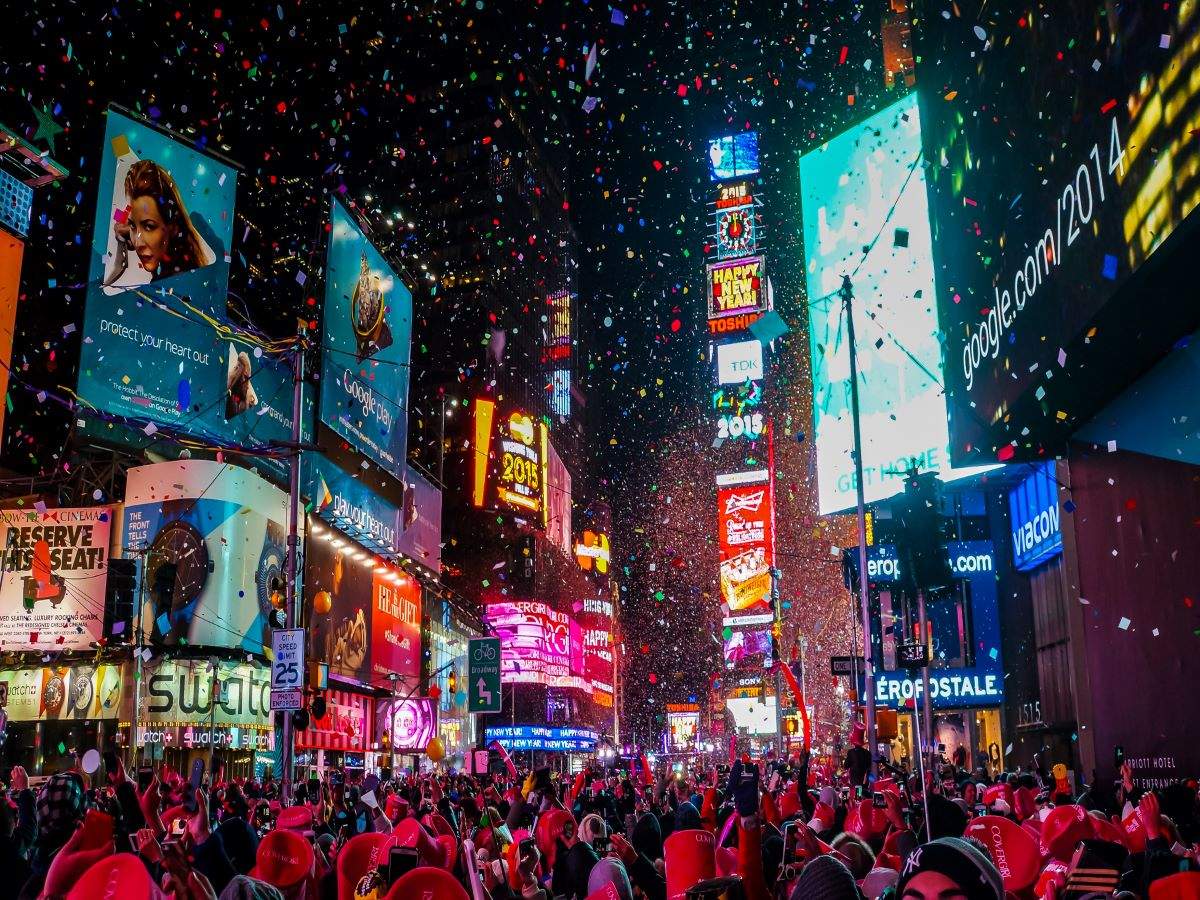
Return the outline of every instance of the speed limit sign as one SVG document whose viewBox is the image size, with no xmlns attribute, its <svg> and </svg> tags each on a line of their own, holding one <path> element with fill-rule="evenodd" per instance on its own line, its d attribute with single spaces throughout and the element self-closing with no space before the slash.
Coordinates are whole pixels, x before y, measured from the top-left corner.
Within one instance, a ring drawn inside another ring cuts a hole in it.
<svg viewBox="0 0 1200 900">
<path fill-rule="evenodd" d="M 305 661 L 304 628 L 278 629 L 272 631 L 271 709 L 276 710 L 300 710 L 303 705 L 303 694 Z"/>
</svg>

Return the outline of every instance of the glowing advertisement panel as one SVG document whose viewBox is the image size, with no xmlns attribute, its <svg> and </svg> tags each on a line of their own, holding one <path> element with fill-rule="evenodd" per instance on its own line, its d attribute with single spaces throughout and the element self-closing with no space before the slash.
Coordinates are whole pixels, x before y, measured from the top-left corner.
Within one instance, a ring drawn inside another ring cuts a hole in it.
<svg viewBox="0 0 1200 900">
<path fill-rule="evenodd" d="M 404 700 L 377 700 L 375 706 L 375 723 L 374 740 L 393 752 L 423 752 L 431 739 L 437 735 L 437 702 L 430 697 L 411 697 Z"/>
<path fill-rule="evenodd" d="M 507 684 L 525 683 L 564 688 L 578 688 L 591 692 L 591 685 L 577 673 L 581 667 L 580 661 L 573 664 L 572 629 L 578 634 L 578 627 L 569 616 L 552 609 L 547 604 L 537 601 L 493 601 L 486 604 L 484 618 L 491 630 L 501 641 L 501 682 Z"/>
<path fill-rule="evenodd" d="M 776 733 L 776 698 L 769 694 L 764 702 L 756 697 L 732 697 L 726 700 L 726 707 L 733 717 L 735 728 L 753 735 L 770 735 Z"/>
<path fill-rule="evenodd" d="M 677 711 L 668 709 L 667 718 L 669 747 L 672 752 L 686 752 L 694 748 L 698 738 L 700 719 L 700 712 L 696 709 Z"/>
<path fill-rule="evenodd" d="M 577 615 L 582 637 L 582 673 L 596 691 L 612 695 L 614 689 L 613 682 L 614 643 L 612 631 L 613 609 L 611 601 L 601 598 L 585 598 Z"/>
<path fill-rule="evenodd" d="M 0 360 L 11 363 L 15 322 L 20 291 L 20 278 L 24 248 L 22 241 L 0 230 Z M 0 368 L 0 396 L 8 397 L 9 371 L 6 365 Z M 5 411 L 5 407 L 0 405 L 0 433 L 2 433 Z"/>
<path fill-rule="evenodd" d="M 710 319 L 723 318 L 761 312 L 767 308 L 767 294 L 763 258 L 758 255 L 707 264 L 706 269 L 706 285 L 708 305 L 708 315 Z"/>
<path fill-rule="evenodd" d="M 408 390 L 413 298 L 406 284 L 368 239 L 352 214 L 336 200 L 332 205 L 325 292 L 323 357 L 321 383 L 321 420 L 370 459 L 402 481 L 405 476 Z"/>
<path fill-rule="evenodd" d="M 842 511 L 856 504 L 849 374 L 849 350 L 839 289 L 845 275 L 855 272 L 853 283 L 866 503 L 882 500 L 900 492 L 910 459 L 923 471 L 947 472 L 950 467 L 945 401 L 940 384 L 941 360 L 924 168 L 921 164 L 921 129 L 915 94 L 903 98 L 800 159 L 800 167 L 819 494 L 820 514 Z"/>
<path fill-rule="evenodd" d="M 1200 145 L 1196 140 L 1200 92 L 1196 56 L 1200 33 L 1200 13 L 1194 3 L 1106 3 L 1099 0 L 1060 0 L 1031 15 L 1003 15 L 983 0 L 961 0 L 951 16 L 931 9 L 915 32 L 918 58 L 937 60 L 921 100 L 934 222 L 939 306 L 946 338 L 945 376 L 954 460 L 1044 459 L 1044 447 L 1056 445 L 1198 324 L 1197 304 L 1180 302 L 1180 293 L 1194 291 L 1195 254 L 1185 249 L 1200 227 L 1195 211 L 1200 183 Z"/>
<path fill-rule="evenodd" d="M 720 587 L 726 626 L 750 625 L 772 620 L 770 597 L 772 586 L 770 570 L 774 563 L 773 519 L 771 487 L 767 474 L 764 470 L 760 477 L 751 482 L 718 487 L 718 543 L 720 562 Z"/>
<path fill-rule="evenodd" d="M 546 495 L 549 457 L 548 434 L 545 425 L 520 409 L 505 407 L 485 398 L 477 398 L 474 407 L 473 502 L 475 506 L 509 511 L 528 518 L 540 527 L 545 527 Z"/>
<path fill-rule="evenodd" d="M 719 181 L 757 174 L 759 170 L 759 149 L 757 132 L 745 131 L 737 134 L 717 138 L 709 142 L 708 157 L 710 176 L 713 181 Z"/>
<path fill-rule="evenodd" d="M 287 494 L 253 473 L 231 464 L 207 460 L 179 460 L 132 468 L 127 473 L 124 518 L 124 540 L 130 555 L 140 557 L 143 639 L 158 647 L 216 647 L 261 654 L 268 641 L 271 583 L 283 577 L 286 551 Z"/>
<path fill-rule="evenodd" d="M 113 510 L 109 507 L 0 510 L 0 650 L 86 650 L 103 637 L 105 594 Z"/>
<path fill-rule="evenodd" d="M 762 668 L 768 668 L 772 665 L 771 634 L 769 629 L 745 629 L 730 632 L 728 638 L 723 638 L 723 658 L 727 668 L 758 666 Z"/>
<path fill-rule="evenodd" d="M 236 169 L 145 123 L 109 109 L 100 163 L 97 208 L 93 229 L 78 386 L 82 407 L 126 420 L 108 424 L 92 414 L 83 419 L 89 435 L 141 447 L 160 442 L 159 427 L 219 443 L 255 448 L 290 439 L 293 393 L 290 367 L 227 327 L 226 312 L 236 185 Z M 264 457 L 255 457 L 276 476 L 286 474 L 286 463 Z"/>
</svg>

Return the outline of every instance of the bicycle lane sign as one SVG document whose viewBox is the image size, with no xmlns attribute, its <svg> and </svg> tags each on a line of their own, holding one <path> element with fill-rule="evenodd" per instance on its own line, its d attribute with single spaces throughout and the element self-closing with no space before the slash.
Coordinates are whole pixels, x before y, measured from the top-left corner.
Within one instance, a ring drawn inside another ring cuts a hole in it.
<svg viewBox="0 0 1200 900">
<path fill-rule="evenodd" d="M 502 704 L 500 666 L 500 638 L 470 638 L 468 649 L 468 713 L 500 713 Z"/>
</svg>

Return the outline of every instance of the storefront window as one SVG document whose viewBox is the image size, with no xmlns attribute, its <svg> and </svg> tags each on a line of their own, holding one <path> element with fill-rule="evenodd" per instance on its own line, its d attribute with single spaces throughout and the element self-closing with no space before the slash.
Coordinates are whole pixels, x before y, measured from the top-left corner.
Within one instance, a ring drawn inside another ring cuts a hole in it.
<svg viewBox="0 0 1200 900">
<path fill-rule="evenodd" d="M 431 686 L 436 685 L 440 692 L 438 715 L 438 733 L 446 748 L 448 757 L 460 756 L 475 746 L 474 718 L 466 713 L 466 679 L 468 639 L 476 635 L 458 622 L 449 603 L 434 599 L 429 604 L 429 644 L 430 656 Z"/>
</svg>

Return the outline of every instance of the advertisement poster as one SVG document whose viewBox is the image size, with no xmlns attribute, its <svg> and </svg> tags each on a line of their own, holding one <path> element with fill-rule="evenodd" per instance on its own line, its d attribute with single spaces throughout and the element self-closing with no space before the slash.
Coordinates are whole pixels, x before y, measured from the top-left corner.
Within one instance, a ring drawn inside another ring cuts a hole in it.
<svg viewBox="0 0 1200 900">
<path fill-rule="evenodd" d="M 871 503 L 900 493 L 909 460 L 915 460 L 921 470 L 949 473 L 950 461 L 938 313 L 934 297 L 933 249 L 921 145 L 921 122 L 915 94 L 908 95 L 800 158 L 800 170 L 812 366 L 813 404 L 820 514 L 844 511 L 856 504 L 848 347 L 842 301 L 838 294 L 844 276 L 854 270 L 860 414 L 866 502 Z M 965 470 L 954 475 L 965 476 L 982 470 Z"/>
<path fill-rule="evenodd" d="M 572 618 L 538 601 L 493 601 L 486 604 L 484 616 L 493 633 L 501 639 L 501 680 L 503 684 L 528 683 L 562 688 L 575 687 L 590 692 L 592 687 L 585 679 L 572 672 Z"/>
<path fill-rule="evenodd" d="M 365 752 L 367 740 L 368 708 L 371 701 L 365 696 L 334 690 L 325 691 L 327 710 L 325 717 L 321 719 L 313 718 L 309 728 L 296 734 L 297 748 Z"/>
<path fill-rule="evenodd" d="M 12 359 L 12 348 L 14 331 L 20 288 L 20 278 L 24 249 L 24 242 L 0 229 L 0 359 L 8 361 Z M 9 380 L 8 367 L 0 367 L 0 396 L 7 397 Z M 3 433 L 3 423 L 7 404 L 0 406 L 0 433 Z"/>
<path fill-rule="evenodd" d="M 582 673 L 596 692 L 611 695 L 613 691 L 613 675 L 614 645 L 612 631 L 613 613 L 612 602 L 602 598 L 586 598 L 583 602 L 578 617 L 582 635 Z"/>
<path fill-rule="evenodd" d="M 757 132 L 745 131 L 734 135 L 724 136 L 710 141 L 708 155 L 710 178 L 714 181 L 719 181 L 757 174 L 759 170 L 759 149 Z"/>
<path fill-rule="evenodd" d="M 727 668 L 744 667 L 770 668 L 772 664 L 771 633 L 769 629 L 733 630 L 728 638 L 723 639 L 723 658 Z"/>
<path fill-rule="evenodd" d="M 699 707 L 693 704 L 667 704 L 667 720 L 670 751 L 678 753 L 686 752 L 693 749 L 698 737 L 700 718 Z"/>
<path fill-rule="evenodd" d="M 105 507 L 34 510 L 0 510 L 0 644 L 2 650 L 42 650 L 87 649 L 103 636 L 104 598 L 110 540 L 112 509 Z"/>
<path fill-rule="evenodd" d="M 370 459 L 400 480 L 405 474 L 410 347 L 412 326 L 412 295 L 407 285 L 366 237 L 353 215 L 336 200 L 332 205 L 325 292 L 323 362 L 321 380 L 321 420 Z"/>
<path fill-rule="evenodd" d="M 720 561 L 720 589 L 726 615 L 723 625 L 747 625 L 770 620 L 771 568 L 773 564 L 772 504 L 769 482 L 765 470 L 754 483 L 718 487 L 718 542 Z"/>
<path fill-rule="evenodd" d="M 429 697 L 411 697 L 403 700 L 377 700 L 375 707 L 375 725 L 374 740 L 394 752 L 423 752 L 431 739 L 437 734 L 437 703 Z"/>
<path fill-rule="evenodd" d="M 139 566 L 145 597 L 142 616 L 144 638 L 159 647 L 216 647 L 260 654 L 269 637 L 266 633 L 273 584 L 281 584 L 285 568 L 287 495 L 250 471 L 229 464 L 206 460 L 177 460 L 133 468 L 128 471 L 124 525 L 126 545 L 136 554 L 145 553 Z"/>
<path fill-rule="evenodd" d="M 1022 17 L 996 17 L 986 0 L 958 0 L 954 16 L 925 15 L 916 56 L 937 60 L 939 82 L 959 88 L 952 103 L 933 90 L 921 98 L 934 234 L 953 461 L 992 461 L 1005 445 L 1014 460 L 1036 461 L 1104 403 L 1196 327 L 1194 306 L 1177 302 L 1179 286 L 1188 285 L 1196 266 L 1184 225 L 1196 225 L 1196 145 L 1195 7 L 1178 3 L 1107 4 L 1089 0 L 1059 0 L 1030 28 Z"/>
<path fill-rule="evenodd" d="M 9 720 L 15 722 L 65 720 L 114 719 L 118 717 L 121 698 L 121 675 L 120 666 L 83 664 L 54 666 L 0 672 L 0 683 L 7 684 L 8 698 L 5 710 Z"/>
<path fill-rule="evenodd" d="M 392 553 L 399 549 L 402 542 L 401 532 L 403 527 L 401 510 L 372 488 L 365 476 L 353 477 L 319 453 L 305 453 L 302 461 L 306 490 L 312 501 L 312 510 L 320 517 L 365 546 Z"/>
<path fill-rule="evenodd" d="M 314 530 L 306 544 L 304 595 L 310 644 L 308 650 L 310 657 L 330 663 L 330 675 L 357 683 L 384 686 L 390 684 L 389 675 L 413 678 L 419 674 L 421 597 L 419 584 L 405 572 L 386 563 L 331 529 L 325 528 L 319 533 Z M 316 597 L 328 593 L 329 611 L 323 613 Z"/>
<path fill-rule="evenodd" d="M 441 569 L 442 492 L 410 466 L 406 468 L 402 521 L 403 532 L 399 544 L 399 551 L 437 574 Z"/>
<path fill-rule="evenodd" d="M 552 443 L 547 442 L 546 493 L 546 535 L 550 543 L 567 553 L 571 553 L 573 549 L 572 503 L 572 481 L 571 474 L 559 456 Z"/>
<path fill-rule="evenodd" d="M 762 256 L 753 256 L 712 263 L 706 265 L 706 283 L 708 303 L 708 318 L 713 319 L 759 312 L 767 308 L 766 282 Z"/>
<path fill-rule="evenodd" d="M 473 504 L 478 507 L 495 508 L 531 518 L 542 528 L 547 489 L 548 434 L 545 424 L 520 409 L 500 406 L 494 401 L 480 397 L 475 400 L 473 475 Z"/>
<path fill-rule="evenodd" d="M 86 419 L 87 432 L 103 439 L 146 446 L 155 442 L 158 427 L 223 443 L 258 447 L 291 437 L 292 387 L 290 367 L 258 346 L 217 328 L 225 324 L 237 170 L 148 124 L 109 109 L 101 158 L 78 386 L 83 406 L 129 420 L 120 427 L 92 416 Z M 286 471 L 282 463 L 264 458 L 261 463 L 279 476 Z"/>
</svg>

